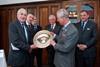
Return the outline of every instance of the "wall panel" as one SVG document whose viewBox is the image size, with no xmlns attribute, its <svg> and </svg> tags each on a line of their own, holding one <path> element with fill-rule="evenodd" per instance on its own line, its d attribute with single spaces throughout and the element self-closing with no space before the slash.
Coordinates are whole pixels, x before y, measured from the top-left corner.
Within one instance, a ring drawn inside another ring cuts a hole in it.
<svg viewBox="0 0 100 67">
<path fill-rule="evenodd" d="M 57 1 L 52 2 L 36 3 L 21 4 L 9 5 L 0 6 L 0 29 L 1 31 L 0 36 L 1 34 L 0 38 L 1 36 L 0 43 L 0 47 L 4 49 L 6 53 L 7 56 L 8 52 L 8 46 L 9 48 L 8 39 L 8 24 L 12 21 L 16 20 L 16 13 L 18 9 L 23 7 L 23 8 L 27 9 L 28 13 L 32 13 L 36 16 L 37 16 L 39 23 L 44 29 L 45 27 L 48 23 L 48 17 L 51 13 L 52 14 L 56 15 L 56 11 L 62 7 L 65 8 L 66 6 L 64 5 L 71 3 L 73 3 L 79 5 L 77 9 L 79 10 L 81 8 L 79 8 L 81 4 L 81 3 L 85 2 L 83 3 L 90 1 L 88 2 L 95 6 L 95 13 L 94 17 L 95 15 L 95 20 L 97 24 L 98 28 L 98 33 L 97 38 L 98 42 L 96 46 L 97 48 L 97 52 L 96 65 L 95 63 L 96 67 L 100 66 L 100 41 L 99 43 L 100 39 L 100 1 L 98 0 L 97 1 L 91 0 L 92 1 L 87 0 L 83 0 L 81 1 L 74 1 L 76 2 L 72 1 L 61 1 L 55 2 Z M 43 49 L 43 64 L 47 64 L 48 60 L 47 59 L 47 54 L 46 49 Z"/>
</svg>

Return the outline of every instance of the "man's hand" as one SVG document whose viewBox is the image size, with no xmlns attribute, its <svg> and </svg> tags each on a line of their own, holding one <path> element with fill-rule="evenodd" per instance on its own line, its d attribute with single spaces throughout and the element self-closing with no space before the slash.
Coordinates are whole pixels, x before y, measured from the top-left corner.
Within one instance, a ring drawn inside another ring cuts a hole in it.
<svg viewBox="0 0 100 67">
<path fill-rule="evenodd" d="M 53 40 L 55 38 L 56 34 L 54 32 L 50 32 L 50 33 L 53 37 Z"/>
<path fill-rule="evenodd" d="M 29 53 L 33 52 L 32 51 L 32 49 L 36 49 L 37 47 L 33 44 L 31 45 L 30 46 Z"/>
<path fill-rule="evenodd" d="M 80 50 L 84 51 L 87 47 L 87 45 L 83 44 L 78 44 L 77 46 Z"/>
<path fill-rule="evenodd" d="M 57 45 L 56 44 L 56 42 L 52 40 L 51 39 L 50 44 L 53 46 Z"/>
<path fill-rule="evenodd" d="M 30 48 L 33 49 L 37 48 L 36 45 L 32 44 L 31 46 L 30 44 Z"/>
</svg>

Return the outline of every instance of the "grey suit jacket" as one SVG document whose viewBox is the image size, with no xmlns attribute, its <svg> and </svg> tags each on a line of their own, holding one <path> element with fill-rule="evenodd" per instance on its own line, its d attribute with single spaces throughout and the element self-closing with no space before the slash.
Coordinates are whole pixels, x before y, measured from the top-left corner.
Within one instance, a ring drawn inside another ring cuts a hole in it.
<svg viewBox="0 0 100 67">
<path fill-rule="evenodd" d="M 30 48 L 30 47 L 26 39 L 25 34 L 20 22 L 18 20 L 14 22 L 11 22 L 9 25 L 9 43 L 10 47 L 9 45 L 10 50 L 9 48 L 8 60 L 8 64 L 13 66 L 17 66 L 25 64 L 27 56 L 28 56 L 28 52 Z M 20 50 L 14 50 L 11 45 L 11 43 L 12 43 L 14 47 L 18 48 Z"/>
<path fill-rule="evenodd" d="M 54 62 L 56 66 L 57 67 L 74 67 L 74 59 L 75 45 L 77 43 L 78 39 L 78 32 L 74 25 L 70 23 L 63 31 L 61 30 L 59 34 L 59 36 L 57 36 L 57 41 L 58 41 L 54 48 L 55 50 L 55 57 Z"/>
</svg>

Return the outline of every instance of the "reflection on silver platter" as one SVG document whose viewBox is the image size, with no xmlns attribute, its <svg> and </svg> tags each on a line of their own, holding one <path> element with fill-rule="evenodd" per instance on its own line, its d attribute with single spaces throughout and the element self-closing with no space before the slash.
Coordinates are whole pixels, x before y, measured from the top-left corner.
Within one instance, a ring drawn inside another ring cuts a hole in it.
<svg viewBox="0 0 100 67">
<path fill-rule="evenodd" d="M 34 45 L 35 45 L 39 48 L 45 48 L 45 47 L 49 46 L 51 40 L 54 38 L 52 34 L 51 36 L 51 33 L 49 31 L 45 30 L 40 30 L 42 31 L 37 32 L 34 37 L 33 40 Z"/>
</svg>

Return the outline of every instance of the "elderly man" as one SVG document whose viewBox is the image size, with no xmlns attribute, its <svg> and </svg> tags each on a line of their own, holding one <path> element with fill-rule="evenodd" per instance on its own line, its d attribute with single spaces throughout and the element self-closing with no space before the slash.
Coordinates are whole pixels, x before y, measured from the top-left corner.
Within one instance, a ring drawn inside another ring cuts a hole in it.
<svg viewBox="0 0 100 67">
<path fill-rule="evenodd" d="M 57 11 L 57 19 L 62 26 L 63 24 L 62 30 L 61 28 L 60 32 L 58 36 L 56 36 L 57 42 L 56 44 L 56 42 L 52 40 L 51 43 L 52 46 L 54 47 L 55 51 L 54 63 L 56 67 L 74 67 L 75 66 L 74 64 L 74 60 L 75 46 L 76 42 L 77 44 L 78 38 L 78 32 L 76 28 L 71 22 L 69 19 L 68 14 L 68 13 L 65 9 L 61 9 Z"/>
<path fill-rule="evenodd" d="M 13 67 L 31 67 L 30 64 L 30 56 L 29 55 L 32 49 L 35 48 L 36 48 L 36 46 L 32 44 L 29 44 L 29 38 L 28 34 L 29 36 L 28 28 L 25 22 L 27 17 L 27 12 L 24 8 L 20 8 L 17 12 L 17 20 L 14 22 L 10 22 L 9 27 L 9 43 L 10 45 L 8 57 L 8 65 L 12 66 Z"/>
<path fill-rule="evenodd" d="M 49 18 L 49 23 L 46 27 L 46 31 L 47 30 L 56 34 L 57 36 L 59 33 L 61 28 L 61 24 L 60 26 L 56 21 L 56 19 L 55 15 L 50 15 Z M 54 57 L 55 51 L 53 47 L 54 46 L 49 45 L 51 46 L 47 47 L 48 57 L 48 63 L 49 67 L 55 67 L 54 62 Z"/>
</svg>

